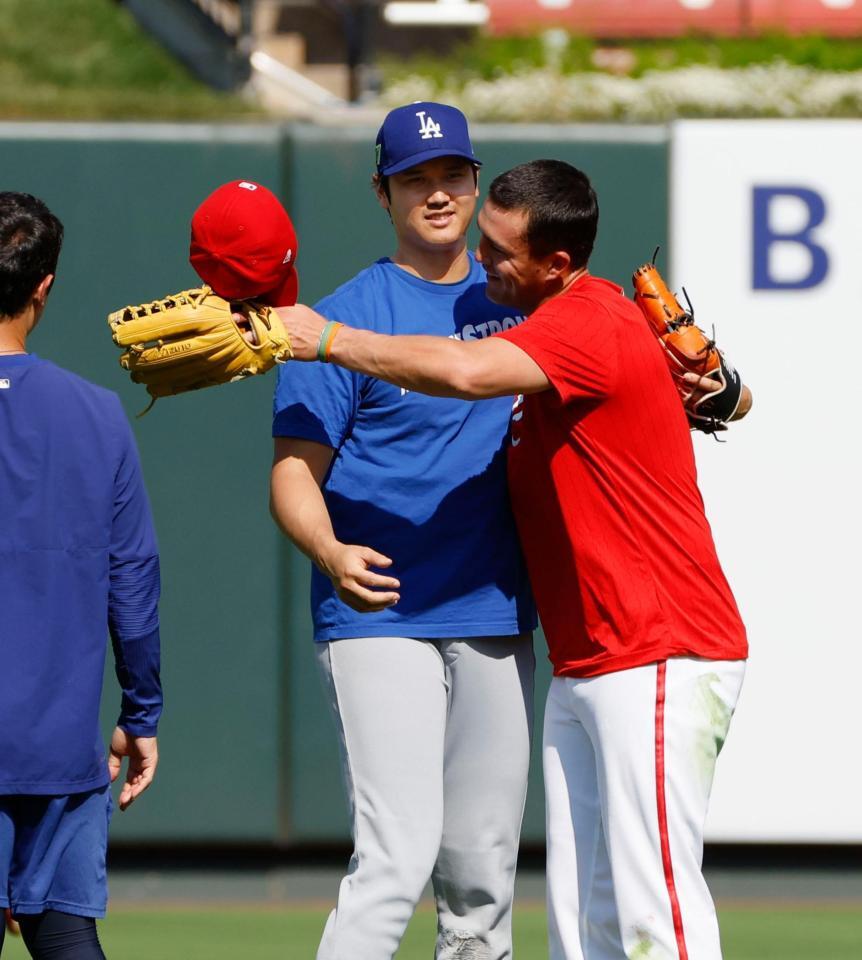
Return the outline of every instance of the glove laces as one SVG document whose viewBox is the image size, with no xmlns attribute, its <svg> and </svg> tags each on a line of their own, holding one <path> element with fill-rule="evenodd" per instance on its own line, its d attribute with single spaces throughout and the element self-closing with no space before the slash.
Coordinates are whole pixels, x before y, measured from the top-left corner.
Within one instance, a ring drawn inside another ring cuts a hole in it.
<svg viewBox="0 0 862 960">
<path fill-rule="evenodd" d="M 126 307 L 126 311 L 134 316 L 144 316 L 166 311 L 177 306 L 188 305 L 196 309 L 203 300 L 213 292 L 209 286 L 205 285 L 199 288 L 190 289 L 164 298 L 133 306 Z"/>
</svg>

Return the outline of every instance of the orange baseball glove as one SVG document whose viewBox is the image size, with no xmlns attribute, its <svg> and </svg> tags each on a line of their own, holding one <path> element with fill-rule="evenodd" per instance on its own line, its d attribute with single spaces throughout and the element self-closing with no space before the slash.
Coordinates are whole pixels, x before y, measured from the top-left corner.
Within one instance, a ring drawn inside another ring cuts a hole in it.
<svg viewBox="0 0 862 960">
<path fill-rule="evenodd" d="M 684 404 L 691 427 L 707 433 L 723 430 L 737 411 L 743 391 L 743 383 L 738 373 L 715 344 L 695 323 L 692 309 L 683 309 L 660 275 L 653 261 L 637 268 L 633 275 L 634 298 L 665 351 L 665 356 Z M 685 373 L 692 373 L 712 379 L 721 384 L 720 390 L 703 395 L 683 379 Z"/>
</svg>

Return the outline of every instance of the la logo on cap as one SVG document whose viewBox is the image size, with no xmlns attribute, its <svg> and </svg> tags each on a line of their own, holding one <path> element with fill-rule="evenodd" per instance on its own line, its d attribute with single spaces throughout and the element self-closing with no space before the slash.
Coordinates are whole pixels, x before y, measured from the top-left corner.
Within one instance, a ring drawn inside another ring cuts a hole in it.
<svg viewBox="0 0 862 960">
<path fill-rule="evenodd" d="M 238 184 L 239 188 L 244 189 L 250 191 L 255 191 L 259 188 L 256 184 L 245 181 L 243 181 Z"/>
<path fill-rule="evenodd" d="M 424 111 L 417 111 L 416 114 L 420 121 L 420 126 L 419 131 L 422 139 L 441 138 L 443 137 L 439 123 L 435 123 L 429 114 L 426 118 L 426 112 Z"/>
</svg>

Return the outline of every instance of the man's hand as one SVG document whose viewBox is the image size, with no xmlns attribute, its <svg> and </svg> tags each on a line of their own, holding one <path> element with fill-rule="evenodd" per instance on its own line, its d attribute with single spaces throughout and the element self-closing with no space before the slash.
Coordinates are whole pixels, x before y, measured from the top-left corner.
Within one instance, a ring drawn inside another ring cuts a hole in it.
<svg viewBox="0 0 862 960">
<path fill-rule="evenodd" d="M 292 359 L 310 361 L 318 359 L 317 352 L 321 334 L 328 320 L 305 305 L 298 304 L 294 307 L 277 307 L 277 311 L 289 334 L 294 355 Z"/>
<path fill-rule="evenodd" d="M 722 387 L 720 382 L 709 376 L 700 376 L 695 373 L 688 372 L 683 374 L 673 373 L 674 379 L 679 393 L 686 409 L 693 408 L 703 398 L 711 393 L 719 391 Z"/>
<path fill-rule="evenodd" d="M 693 407 L 704 397 L 721 389 L 720 382 L 709 376 L 699 376 L 695 373 L 687 372 L 681 376 L 675 375 L 677 387 L 686 408 Z M 733 421 L 741 419 L 748 413 L 752 405 L 753 398 L 750 389 L 743 384 L 742 391 L 737 409 L 731 420 Z"/>
<path fill-rule="evenodd" d="M 361 613 L 378 612 L 398 603 L 400 595 L 397 591 L 401 584 L 397 579 L 373 572 L 370 567 L 385 568 L 391 566 L 393 560 L 368 547 L 338 543 L 320 558 L 320 566 L 332 581 L 338 596 L 347 605 Z"/>
<path fill-rule="evenodd" d="M 152 782 L 158 762 L 157 738 L 153 737 L 136 737 L 128 733 L 120 727 L 116 727 L 112 735 L 108 765 L 111 781 L 115 782 L 121 772 L 123 758 L 128 757 L 128 766 L 125 780 L 119 796 L 119 808 L 124 811 Z"/>
</svg>

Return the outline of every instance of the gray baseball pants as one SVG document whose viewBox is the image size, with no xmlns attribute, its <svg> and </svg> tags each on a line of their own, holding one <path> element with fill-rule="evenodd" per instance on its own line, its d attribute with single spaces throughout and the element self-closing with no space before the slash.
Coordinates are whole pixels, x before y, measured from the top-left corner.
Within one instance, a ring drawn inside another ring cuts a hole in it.
<svg viewBox="0 0 862 960">
<path fill-rule="evenodd" d="M 437 960 L 504 960 L 511 957 L 511 911 L 519 836 L 526 792 L 532 723 L 534 658 L 530 634 L 512 637 L 423 640 L 399 637 L 352 638 L 317 644 L 317 655 L 338 730 L 352 824 L 354 852 L 321 941 L 316 960 L 392 960 L 428 878 L 432 878 L 438 914 Z"/>
</svg>

